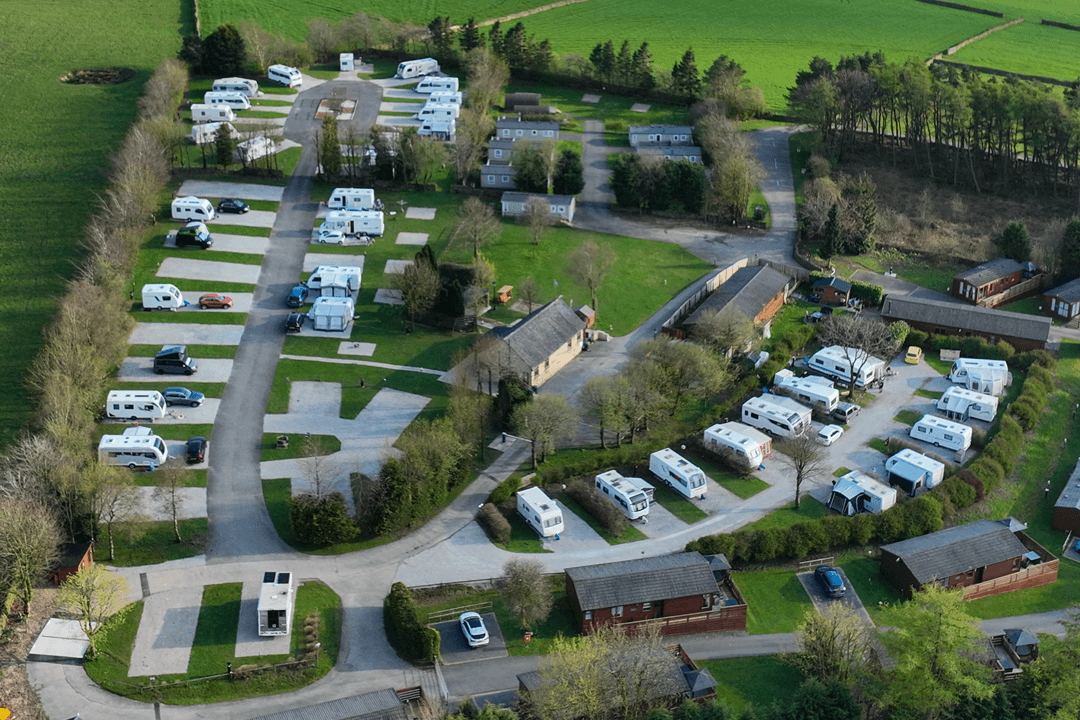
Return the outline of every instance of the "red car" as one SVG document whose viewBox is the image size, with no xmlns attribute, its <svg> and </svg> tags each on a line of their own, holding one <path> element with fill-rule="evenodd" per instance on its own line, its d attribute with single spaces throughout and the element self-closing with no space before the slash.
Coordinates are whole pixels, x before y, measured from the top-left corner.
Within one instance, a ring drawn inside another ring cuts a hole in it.
<svg viewBox="0 0 1080 720">
<path fill-rule="evenodd" d="M 233 298 L 214 293 L 209 293 L 201 296 L 198 301 L 198 304 L 201 309 L 214 308 L 225 309 L 233 307 Z"/>
</svg>

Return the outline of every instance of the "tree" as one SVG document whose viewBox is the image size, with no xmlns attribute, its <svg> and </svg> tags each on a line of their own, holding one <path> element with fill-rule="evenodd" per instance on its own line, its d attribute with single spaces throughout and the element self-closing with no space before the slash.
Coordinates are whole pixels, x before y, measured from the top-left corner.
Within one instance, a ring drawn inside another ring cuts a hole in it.
<svg viewBox="0 0 1080 720">
<path fill-rule="evenodd" d="M 549 452 L 554 452 L 556 444 L 572 437 L 576 429 L 577 418 L 574 411 L 563 397 L 552 395 L 542 395 L 534 398 L 531 402 L 520 405 L 514 410 L 512 422 L 518 433 L 531 441 L 532 468 L 536 469 L 538 452 L 540 456 L 540 462 L 544 461 Z"/>
<path fill-rule="evenodd" d="M 237 141 L 234 136 L 231 127 L 228 123 L 222 123 L 216 132 L 214 141 L 215 149 L 215 159 L 218 165 L 224 170 L 233 164 Z"/>
<path fill-rule="evenodd" d="M 339 543 L 352 541 L 357 536 L 357 528 L 347 511 L 343 495 L 339 492 L 333 492 L 319 497 L 307 493 L 295 496 L 289 500 L 290 520 L 293 535 L 299 543 L 314 547 L 324 547 Z"/>
<path fill-rule="evenodd" d="M 730 153 L 717 163 L 714 170 L 714 188 L 717 204 L 723 214 L 730 218 L 733 223 L 744 217 L 751 197 L 765 175 L 764 168 L 749 152 Z"/>
<path fill-rule="evenodd" d="M 570 277 L 586 287 L 590 294 L 592 310 L 598 313 L 598 293 L 605 277 L 616 260 L 615 252 L 608 243 L 598 244 L 591 239 L 583 241 L 571 254 L 567 262 L 566 271 Z"/>
<path fill-rule="evenodd" d="M 467 22 L 462 28 L 459 37 L 459 45 L 462 52 L 466 54 L 477 48 L 483 47 L 485 41 L 475 21 L 474 17 L 470 17 Z"/>
<path fill-rule="evenodd" d="M 710 311 L 702 313 L 692 332 L 693 338 L 709 347 L 715 353 L 729 357 L 736 352 L 744 352 L 757 336 L 755 324 L 732 303 L 719 311 Z"/>
<path fill-rule="evenodd" d="M 61 534 L 50 508 L 40 501 L 26 497 L 9 497 L 0 502 L 0 587 L 9 587 L 23 603 L 28 613 L 33 599 L 35 585 L 42 580 L 58 559 Z"/>
<path fill-rule="evenodd" d="M 691 98 L 697 95 L 701 86 L 701 80 L 692 48 L 686 51 L 682 57 L 673 67 L 671 75 L 671 89 L 674 94 L 687 96 Z"/>
<path fill-rule="evenodd" d="M 308 23 L 308 33 L 305 39 L 306 44 L 317 61 L 324 61 L 329 60 L 341 42 L 340 33 L 340 26 L 333 26 L 322 18 L 318 18 Z"/>
<path fill-rule="evenodd" d="M 434 49 L 433 52 L 435 56 L 441 59 L 450 59 L 453 55 L 453 45 L 454 37 L 456 33 L 450 20 L 449 16 L 443 17 L 436 16 L 427 26 L 430 33 L 431 43 Z"/>
<path fill-rule="evenodd" d="M 641 46 L 635 51 L 632 57 L 630 82 L 636 87 L 643 90 L 651 90 L 655 84 L 655 80 L 653 76 L 651 60 L 651 55 L 647 42 L 643 42 Z"/>
<path fill-rule="evenodd" d="M 582 402 L 589 414 L 596 418 L 600 432 L 601 448 L 607 448 L 605 431 L 610 429 L 616 432 L 616 444 L 621 446 L 622 432 L 626 418 L 625 397 L 620 388 L 620 379 L 606 376 L 590 378 L 582 389 Z"/>
<path fill-rule="evenodd" d="M 538 245 L 544 230 L 553 223 L 549 202 L 540 197 L 533 196 L 528 199 L 521 217 L 521 221 L 528 226 L 533 245 Z"/>
<path fill-rule="evenodd" d="M 198 33 L 193 33 L 184 37 L 182 43 L 182 47 L 178 54 L 179 59 L 186 63 L 192 73 L 201 73 L 205 55 L 205 50 L 203 41 L 201 37 Z"/>
<path fill-rule="evenodd" d="M 1023 679 L 1033 685 L 1032 717 L 1053 720 L 1075 720 L 1080 717 L 1080 633 L 1080 612 L 1074 608 L 1069 614 L 1070 619 L 1061 621 L 1066 633 L 1058 642 L 1041 644 L 1039 659 L 1026 667 Z"/>
<path fill-rule="evenodd" d="M 518 143 L 514 151 L 513 164 L 516 171 L 514 175 L 515 188 L 520 192 L 531 193 L 547 194 L 555 160 L 556 143 L 552 140 L 544 140 L 538 143 L 530 141 Z"/>
<path fill-rule="evenodd" d="M 1021 221 L 1014 221 L 1008 225 L 1002 233 L 994 239 L 995 246 L 1002 255 L 1018 262 L 1025 262 L 1029 260 L 1031 255 L 1031 240 L 1026 225 Z"/>
<path fill-rule="evenodd" d="M 324 440 L 320 436 L 306 433 L 301 443 L 299 463 L 303 474 L 316 498 L 323 498 L 322 486 L 335 475 L 337 469 L 328 459 L 328 449 Z"/>
<path fill-rule="evenodd" d="M 109 535 L 109 560 L 115 560 L 115 536 L 122 531 L 134 532 L 134 525 L 143 519 L 141 513 L 142 503 L 129 471 L 109 466 L 99 466 L 96 475 L 95 487 L 91 500 L 91 511 L 98 529 L 103 524 Z"/>
<path fill-rule="evenodd" d="M 870 650 L 871 633 L 860 616 L 849 607 L 836 603 L 830 603 L 819 611 L 815 609 L 807 611 L 797 630 L 799 651 L 791 657 L 792 664 L 805 675 L 823 682 L 834 680 L 850 688 L 857 678 Z"/>
<path fill-rule="evenodd" d="M 576 195 L 584 189 L 583 166 L 580 154 L 569 149 L 565 149 L 561 152 L 555 167 L 553 181 L 553 190 L 555 194 L 568 195 Z"/>
<path fill-rule="evenodd" d="M 479 255 L 480 249 L 494 240 L 500 235 L 502 227 L 491 206 L 478 198 L 469 196 L 458 209 L 459 220 L 453 231 L 453 238 L 465 240 L 471 248 L 475 257 Z"/>
<path fill-rule="evenodd" d="M 804 481 L 825 472 L 827 459 L 822 447 L 817 443 L 807 427 L 807 431 L 800 435 L 778 441 L 773 448 L 779 453 L 776 457 L 795 472 L 795 507 L 797 511 L 801 506 L 801 487 Z"/>
<path fill-rule="evenodd" d="M 1062 268 L 1070 268 L 1070 274 L 1074 274 L 1080 270 L 1080 217 L 1074 216 L 1069 221 L 1063 233 L 1061 256 L 1061 260 Z"/>
<path fill-rule="evenodd" d="M 494 128 L 494 119 L 488 114 L 466 107 L 461 110 L 456 125 L 455 141 L 449 156 L 455 168 L 455 178 L 459 184 L 465 184 L 478 166 L 486 150 L 488 138 L 492 135 Z"/>
<path fill-rule="evenodd" d="M 500 58 L 493 43 L 491 48 L 479 47 L 472 50 L 465 56 L 465 65 L 467 69 L 467 79 L 466 84 L 469 89 L 465 104 L 480 113 L 486 113 L 495 105 L 509 80 L 509 69 L 505 61 Z M 491 36 L 494 43 L 497 23 L 492 26 Z"/>
<path fill-rule="evenodd" d="M 899 348 L 899 344 L 886 323 L 880 320 L 869 320 L 846 313 L 835 313 L 826 318 L 818 327 L 818 335 L 824 346 L 836 345 L 840 346 L 850 373 L 849 396 L 854 397 L 856 382 L 869 360 L 874 357 L 887 360 L 893 356 Z"/>
<path fill-rule="evenodd" d="M 317 154 L 321 177 L 328 180 L 338 177 L 342 170 L 341 144 L 339 134 L 337 120 L 333 115 L 327 115 L 322 122 L 322 126 L 316 138 Z"/>
<path fill-rule="evenodd" d="M 673 417 L 682 406 L 683 400 L 687 398 L 702 399 L 708 398 L 730 383 L 731 379 L 725 362 L 710 353 L 703 347 L 695 343 L 670 341 L 666 338 L 657 338 L 639 344 L 634 350 L 635 363 L 645 384 L 657 395 L 657 404 L 668 410 L 668 414 Z"/>
<path fill-rule="evenodd" d="M 234 25 L 228 23 L 218 26 L 203 42 L 204 53 L 202 67 L 206 73 L 218 76 L 236 76 L 242 72 L 246 56 L 244 41 L 240 33 Z"/>
<path fill-rule="evenodd" d="M 819 253 L 823 258 L 828 259 L 843 252 L 844 245 L 840 222 L 839 212 L 839 204 L 834 203 L 829 211 L 828 218 L 823 233 L 823 238 Z"/>
<path fill-rule="evenodd" d="M 533 310 L 533 306 L 539 303 L 539 289 L 536 282 L 532 276 L 527 276 L 516 288 L 518 298 L 527 305 L 529 315 Z"/>
<path fill-rule="evenodd" d="M 160 470 L 158 482 L 153 491 L 153 499 L 158 508 L 172 521 L 175 539 L 177 543 L 183 542 L 179 524 L 179 520 L 182 513 L 185 499 L 185 485 L 184 478 L 178 470 L 172 468 Z"/>
<path fill-rule="evenodd" d="M 411 264 L 406 266 L 401 274 L 395 277 L 396 288 L 401 292 L 403 302 L 409 315 L 410 329 L 415 329 L 415 316 L 426 311 L 434 301 L 439 292 L 441 281 L 438 270 L 429 263 L 418 259 Z"/>
<path fill-rule="evenodd" d="M 474 445 L 478 456 L 483 461 L 486 451 L 486 438 L 493 425 L 493 402 L 490 395 L 468 389 L 464 384 L 469 378 L 461 377 L 460 384 L 452 384 L 449 389 L 449 415 L 453 423 L 454 428 L 462 442 Z"/>
<path fill-rule="evenodd" d="M 417 134 L 414 127 L 404 133 L 403 140 L 403 157 L 406 169 L 411 172 L 416 181 L 421 184 L 428 184 L 439 169 L 445 165 L 449 158 L 449 153 L 445 144 L 429 136 L 422 136 Z"/>
<path fill-rule="evenodd" d="M 114 618 L 125 609 L 128 591 L 127 583 L 122 577 L 112 574 L 102 565 L 90 565 L 80 569 L 77 573 L 68 577 L 61 586 L 58 598 L 58 606 L 77 619 L 90 644 L 90 658 L 96 654 L 98 646 L 110 627 L 106 622 Z"/>
<path fill-rule="evenodd" d="M 503 565 L 503 573 L 497 581 L 497 587 L 511 612 L 516 616 L 522 629 L 529 630 L 546 619 L 553 607 L 553 598 L 544 575 L 545 568 L 541 562 L 533 560 L 511 560 Z"/>
</svg>

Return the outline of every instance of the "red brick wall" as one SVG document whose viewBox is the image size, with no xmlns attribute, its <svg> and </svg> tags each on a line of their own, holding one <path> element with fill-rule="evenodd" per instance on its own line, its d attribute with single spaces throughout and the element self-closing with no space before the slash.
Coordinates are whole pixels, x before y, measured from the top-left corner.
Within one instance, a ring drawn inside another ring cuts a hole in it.
<svg viewBox="0 0 1080 720">
<path fill-rule="evenodd" d="M 698 613 L 703 612 L 702 601 L 702 597 L 698 595 L 688 597 L 671 599 L 662 602 L 662 611 L 661 616 L 666 617 Z"/>
<path fill-rule="evenodd" d="M 823 288 L 821 295 L 823 303 L 846 304 L 848 300 L 849 293 L 839 291 L 835 286 L 827 286 Z"/>
<path fill-rule="evenodd" d="M 1055 530 L 1068 533 L 1069 532 L 1080 535 L 1080 509 L 1055 507 L 1053 511 L 1052 522 L 1052 526 Z"/>
</svg>

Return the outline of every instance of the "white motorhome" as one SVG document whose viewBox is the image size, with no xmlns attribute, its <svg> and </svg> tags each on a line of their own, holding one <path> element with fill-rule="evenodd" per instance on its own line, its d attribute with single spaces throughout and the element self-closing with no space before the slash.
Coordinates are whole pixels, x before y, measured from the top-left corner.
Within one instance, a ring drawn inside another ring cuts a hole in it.
<svg viewBox="0 0 1080 720">
<path fill-rule="evenodd" d="M 863 512 L 880 513 L 894 506 L 896 502 L 897 490 L 884 484 L 876 478 L 857 469 L 840 477 L 834 484 L 828 504 L 829 508 L 843 515 L 850 516 Z"/>
<path fill-rule="evenodd" d="M 217 217 L 215 208 L 209 200 L 192 196 L 174 198 L 171 204 L 171 214 L 173 219 L 207 222 Z"/>
<path fill-rule="evenodd" d="M 855 383 L 857 387 L 862 388 L 874 381 L 884 377 L 887 365 L 885 361 L 854 348 L 845 348 L 839 345 L 822 348 L 807 361 L 807 367 L 812 371 L 845 383 L 851 382 L 852 364 L 856 374 Z"/>
<path fill-rule="evenodd" d="M 954 361 L 950 371 L 949 380 L 954 383 L 975 391 L 997 396 L 1003 396 L 1006 392 L 1006 388 L 1011 385 L 1012 379 L 1006 361 L 982 359 L 959 358 Z"/>
<path fill-rule="evenodd" d="M 302 76 L 300 72 L 297 68 L 280 64 L 275 64 L 268 67 L 268 77 L 270 80 L 289 87 L 298 87 L 302 86 Z"/>
<path fill-rule="evenodd" d="M 364 234 L 374 236 L 382 236 L 385 229 L 383 212 L 372 210 L 331 210 L 318 228 L 319 232 L 330 230 L 340 231 L 349 236 Z"/>
<path fill-rule="evenodd" d="M 309 290 L 321 291 L 324 283 L 329 281 L 335 284 L 343 282 L 347 285 L 348 289 L 354 292 L 360 288 L 362 273 L 362 268 L 355 266 L 318 266 L 311 273 L 306 282 Z"/>
<path fill-rule="evenodd" d="M 145 467 L 151 470 L 164 464 L 168 459 L 168 451 L 163 439 L 155 435 L 134 436 L 126 435 L 103 435 L 99 442 L 98 453 L 99 461 L 107 465 L 126 466 L 132 469 Z"/>
<path fill-rule="evenodd" d="M 831 412 L 836 409 L 839 403 L 839 392 L 830 380 L 816 376 L 798 377 L 792 376 L 781 379 L 775 386 L 787 391 L 788 395 L 802 403 L 811 406 L 820 406 L 825 412 Z"/>
<path fill-rule="evenodd" d="M 400 79 L 406 79 L 428 75 L 439 72 L 440 66 L 436 59 L 430 58 L 424 58 L 412 60 L 404 61 L 400 63 L 397 69 L 396 77 Z"/>
<path fill-rule="evenodd" d="M 107 417 L 117 419 L 142 420 L 152 422 L 156 419 L 164 418 L 166 414 L 166 405 L 163 395 L 155 390 L 146 391 L 114 390 L 108 393 L 105 406 Z"/>
<path fill-rule="evenodd" d="M 998 408 L 999 398 L 955 385 L 948 388 L 942 396 L 936 403 L 936 408 L 948 418 L 965 422 L 972 418 L 992 423 L 996 416 Z"/>
<path fill-rule="evenodd" d="M 437 104 L 433 105 L 426 105 L 414 116 L 418 119 L 422 120 L 431 120 L 442 121 L 455 120 L 459 117 L 460 106 L 456 105 L 448 105 Z"/>
<path fill-rule="evenodd" d="M 423 136 L 429 136 L 441 140 L 454 140 L 456 133 L 456 120 L 452 119 L 447 120 L 427 119 L 422 122 L 421 127 L 417 130 L 417 134 Z"/>
<path fill-rule="evenodd" d="M 447 104 L 462 105 L 463 101 L 463 93 L 456 91 L 435 91 L 430 94 L 425 105 L 434 104 Z"/>
<path fill-rule="evenodd" d="M 553 537 L 557 539 L 564 529 L 563 513 L 556 503 L 551 499 L 538 487 L 531 487 L 517 491 L 517 510 L 527 524 L 543 538 Z"/>
<path fill-rule="evenodd" d="M 339 53 L 339 72 L 349 72 L 354 71 L 355 67 L 354 57 L 354 53 Z"/>
<path fill-rule="evenodd" d="M 703 439 L 705 446 L 719 453 L 724 448 L 730 449 L 749 463 L 751 467 L 760 467 L 764 459 L 771 455 L 772 445 L 771 437 L 745 424 L 736 422 L 730 422 L 711 426 L 704 431 Z"/>
<path fill-rule="evenodd" d="M 236 111 L 251 109 L 251 104 L 248 96 L 237 92 L 217 92 L 211 91 L 204 94 L 204 103 L 208 105 L 226 105 Z"/>
<path fill-rule="evenodd" d="M 235 137 L 237 134 L 234 127 L 228 122 L 209 122 L 209 123 L 193 125 L 191 136 L 193 142 L 197 145 L 203 145 L 213 143 L 216 139 L 219 129 L 223 128 L 227 128 L 231 136 Z"/>
<path fill-rule="evenodd" d="M 291 627 L 295 604 L 295 584 L 292 578 L 292 573 L 284 572 L 264 572 L 257 608 L 258 632 L 259 636 L 291 635 Z"/>
<path fill-rule="evenodd" d="M 944 480 L 945 464 L 911 449 L 905 448 L 888 459 L 885 464 L 888 480 L 890 484 L 898 487 L 901 491 L 910 496 L 914 496 L 924 489 L 931 489 Z"/>
<path fill-rule="evenodd" d="M 145 284 L 141 289 L 142 305 L 144 311 L 159 310 L 167 310 L 174 311 L 179 308 L 189 305 L 175 285 L 169 284 Z"/>
<path fill-rule="evenodd" d="M 344 210 L 348 209 L 359 210 L 371 210 L 375 205 L 375 197 L 374 190 L 369 188 L 335 188 L 326 204 L 330 210 Z"/>
<path fill-rule="evenodd" d="M 454 77 L 435 77 L 431 78 L 426 78 L 419 83 L 415 89 L 416 92 L 421 93 L 428 94 L 436 92 L 458 92 L 459 88 L 458 78 Z"/>
<path fill-rule="evenodd" d="M 670 448 L 664 448 L 651 454 L 649 467 L 651 472 L 662 481 L 681 494 L 691 499 L 704 496 L 707 490 L 706 478 L 701 470 Z"/>
<path fill-rule="evenodd" d="M 768 433 L 782 437 L 797 437 L 808 430 L 812 423 L 812 414 L 810 409 L 787 397 L 775 395 L 766 395 L 746 401 L 742 407 L 741 420 L 744 424 L 756 427 Z"/>
<path fill-rule="evenodd" d="M 927 414 L 914 424 L 909 433 L 911 437 L 930 443 L 937 447 L 942 447 L 958 451 L 966 451 L 971 445 L 972 429 L 968 426 Z"/>
<path fill-rule="evenodd" d="M 649 498 L 643 490 L 630 482 L 614 469 L 595 476 L 595 485 L 596 489 L 617 504 L 623 511 L 627 518 L 633 520 L 646 517 L 649 512 Z"/>
<path fill-rule="evenodd" d="M 308 314 L 313 329 L 317 331 L 334 332 L 340 332 L 346 330 L 353 319 L 354 311 L 354 303 L 352 297 L 319 297 L 314 302 Z"/>
<path fill-rule="evenodd" d="M 277 152 L 277 144 L 271 139 L 264 136 L 258 136 L 244 141 L 237 144 L 235 154 L 238 159 L 244 162 L 249 163 Z"/>
<path fill-rule="evenodd" d="M 220 104 L 193 104 L 191 107 L 191 114 L 193 123 L 197 124 L 206 123 L 211 123 L 230 122 L 236 119 L 235 111 L 230 105 Z"/>
<path fill-rule="evenodd" d="M 257 82 L 251 79 L 235 77 L 217 79 L 212 83 L 212 92 L 221 92 L 238 93 L 246 96 L 250 98 L 254 97 L 258 97 L 262 95 Z"/>
</svg>

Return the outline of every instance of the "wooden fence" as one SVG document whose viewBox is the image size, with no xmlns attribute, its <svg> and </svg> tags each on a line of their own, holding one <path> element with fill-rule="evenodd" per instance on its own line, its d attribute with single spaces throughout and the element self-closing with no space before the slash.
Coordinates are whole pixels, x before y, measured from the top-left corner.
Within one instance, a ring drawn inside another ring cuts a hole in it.
<svg viewBox="0 0 1080 720">
<path fill-rule="evenodd" d="M 455 608 L 434 612 L 428 615 L 427 621 L 429 625 L 435 623 L 444 621 L 458 616 L 465 612 L 475 612 L 482 613 L 492 611 L 492 601 L 485 601 Z"/>
<path fill-rule="evenodd" d="M 1055 557 L 1053 560 L 1029 567 L 1018 572 L 970 586 L 964 589 L 964 600 L 973 600 L 1013 591 L 1038 587 L 1054 583 L 1057 579 L 1059 560 Z"/>
</svg>

